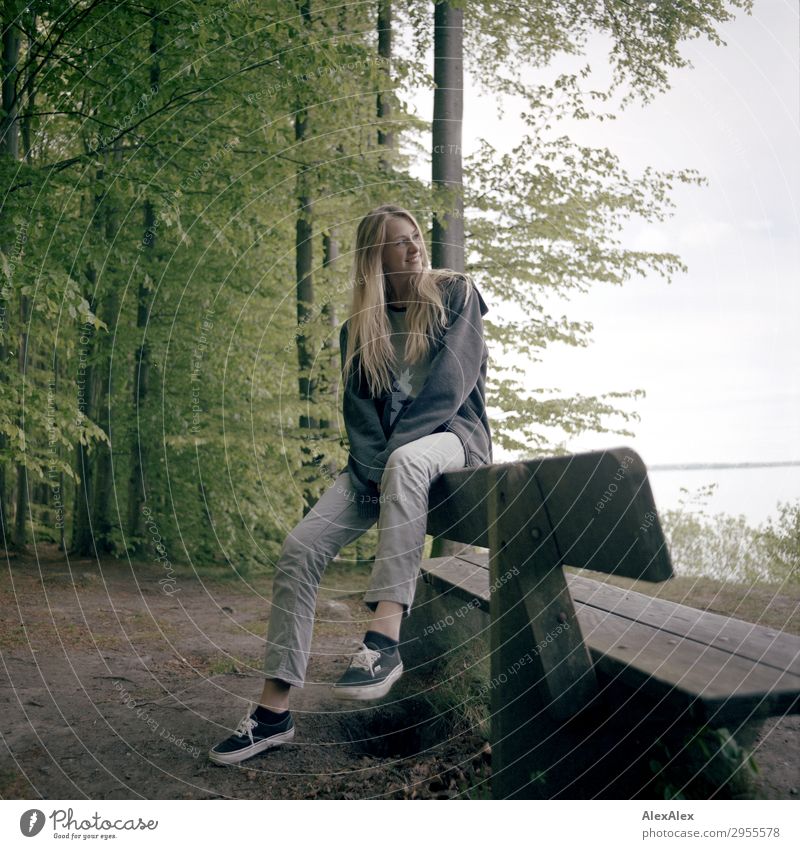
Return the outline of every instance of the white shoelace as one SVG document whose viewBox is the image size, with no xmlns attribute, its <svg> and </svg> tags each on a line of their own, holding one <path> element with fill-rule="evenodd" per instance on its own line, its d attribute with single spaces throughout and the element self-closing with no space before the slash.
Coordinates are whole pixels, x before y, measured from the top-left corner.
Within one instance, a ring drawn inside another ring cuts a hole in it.
<svg viewBox="0 0 800 849">
<path fill-rule="evenodd" d="M 363 669 L 368 672 L 374 677 L 373 667 L 375 663 L 380 657 L 381 651 L 371 649 L 362 643 L 361 648 L 353 657 L 351 661 L 351 666 Z"/>
<path fill-rule="evenodd" d="M 252 730 L 258 723 L 251 717 L 252 707 L 252 703 L 248 712 L 237 727 L 234 732 L 236 736 L 242 736 L 246 733 L 250 740 L 251 744 L 254 744 L 254 739 L 252 734 Z"/>
</svg>

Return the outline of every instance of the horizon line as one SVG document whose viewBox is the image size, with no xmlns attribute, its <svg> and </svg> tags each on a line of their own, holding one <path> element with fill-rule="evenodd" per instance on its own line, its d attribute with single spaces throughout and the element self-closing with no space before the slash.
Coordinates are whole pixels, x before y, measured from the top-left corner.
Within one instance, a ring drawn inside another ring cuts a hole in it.
<svg viewBox="0 0 800 849">
<path fill-rule="evenodd" d="M 648 471 L 671 470 L 691 470 L 714 469 L 754 468 L 775 467 L 785 467 L 800 466 L 800 460 L 784 460 L 782 461 L 747 461 L 735 463 L 677 463 L 651 464 L 647 465 Z"/>
</svg>

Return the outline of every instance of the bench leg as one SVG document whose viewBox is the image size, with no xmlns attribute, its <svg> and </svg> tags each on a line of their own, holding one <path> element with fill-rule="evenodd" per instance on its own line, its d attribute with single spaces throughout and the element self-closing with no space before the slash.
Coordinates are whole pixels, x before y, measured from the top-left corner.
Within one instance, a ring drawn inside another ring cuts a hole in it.
<svg viewBox="0 0 800 849">
<path fill-rule="evenodd" d="M 497 798 L 537 798 L 537 793 L 546 793 L 543 782 L 547 772 L 559 758 L 558 730 L 563 722 L 590 702 L 598 692 L 595 674 L 580 629 L 546 509 L 532 471 L 525 464 L 512 464 L 491 469 L 489 508 L 490 576 L 491 719 L 493 795 Z"/>
</svg>

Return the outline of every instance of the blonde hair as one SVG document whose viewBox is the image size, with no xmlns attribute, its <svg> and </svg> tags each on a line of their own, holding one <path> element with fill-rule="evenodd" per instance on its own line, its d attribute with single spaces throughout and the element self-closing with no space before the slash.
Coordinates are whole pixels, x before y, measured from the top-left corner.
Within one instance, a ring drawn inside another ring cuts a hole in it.
<svg viewBox="0 0 800 849">
<path fill-rule="evenodd" d="M 346 381 L 357 360 L 360 381 L 362 367 L 372 398 L 392 390 L 390 368 L 398 366 L 390 336 L 392 330 L 387 313 L 387 284 L 383 272 L 382 253 L 386 238 L 388 218 L 406 218 L 422 236 L 422 231 L 413 215 L 404 208 L 391 204 L 384 204 L 372 210 L 360 222 L 357 229 L 353 263 L 353 291 L 343 374 Z M 438 332 L 446 325 L 447 316 L 444 304 L 442 284 L 455 277 L 463 278 L 467 284 L 467 299 L 472 287 L 466 275 L 449 268 L 431 269 L 424 240 L 420 238 L 421 270 L 410 277 L 411 295 L 406 312 L 407 332 L 405 358 L 411 364 L 426 358 Z"/>
</svg>

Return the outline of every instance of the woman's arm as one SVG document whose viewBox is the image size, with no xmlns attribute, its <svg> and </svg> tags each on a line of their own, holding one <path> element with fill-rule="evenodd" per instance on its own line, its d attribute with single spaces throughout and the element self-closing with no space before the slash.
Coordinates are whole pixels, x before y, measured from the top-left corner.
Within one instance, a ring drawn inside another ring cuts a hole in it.
<svg viewBox="0 0 800 849">
<path fill-rule="evenodd" d="M 377 483 L 381 480 L 386 461 L 394 449 L 432 433 L 441 425 L 453 418 L 478 381 L 484 350 L 483 322 L 482 315 L 488 309 L 474 285 L 460 277 L 451 287 L 448 306 L 452 317 L 443 337 L 441 347 L 431 362 L 427 378 L 420 392 L 406 408 L 397 422 L 385 446 L 374 459 L 367 478 Z M 467 286 L 472 287 L 469 300 L 465 306 Z"/>
<path fill-rule="evenodd" d="M 357 378 L 354 372 L 343 382 L 343 416 L 350 446 L 350 451 L 364 480 L 368 480 L 368 473 L 371 472 L 374 457 L 385 448 L 387 440 L 380 421 L 374 399 L 370 397 L 361 397 L 357 390 Z M 348 334 L 348 322 L 344 321 L 340 331 L 341 370 L 343 374 L 346 353 Z"/>
</svg>

